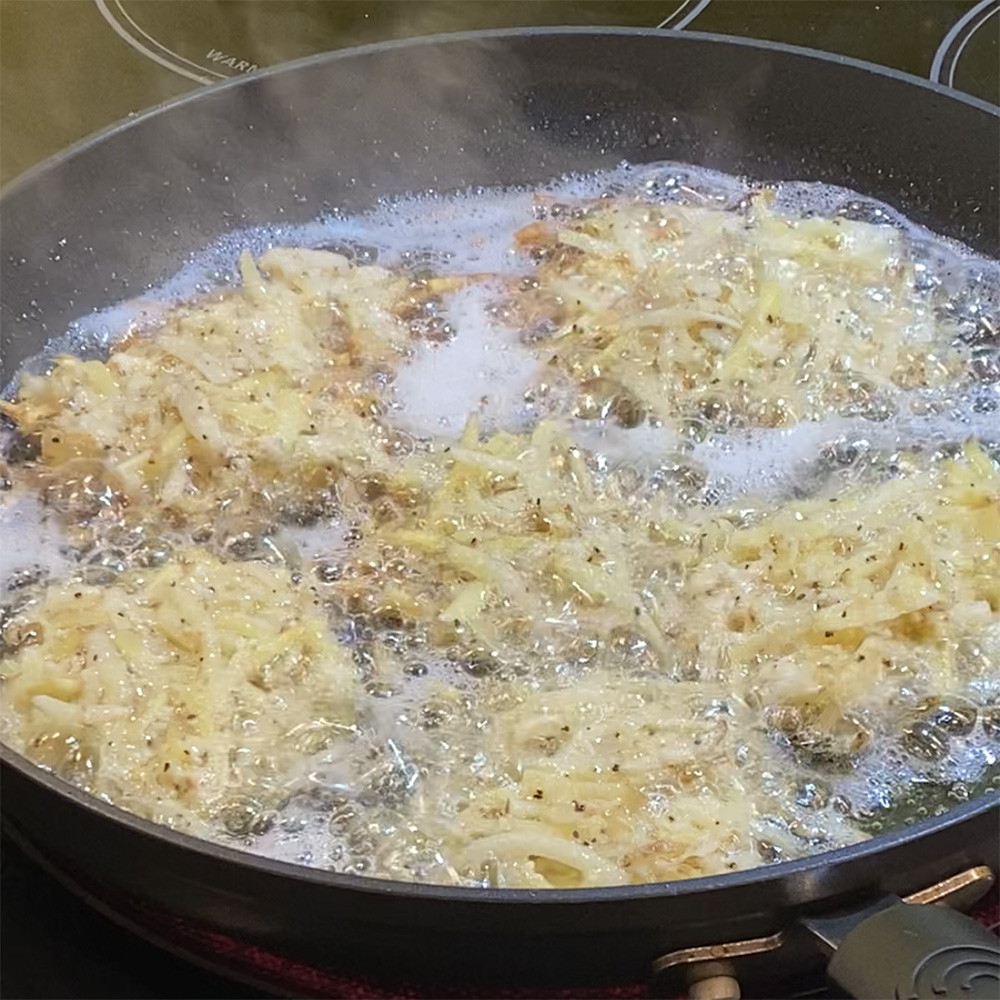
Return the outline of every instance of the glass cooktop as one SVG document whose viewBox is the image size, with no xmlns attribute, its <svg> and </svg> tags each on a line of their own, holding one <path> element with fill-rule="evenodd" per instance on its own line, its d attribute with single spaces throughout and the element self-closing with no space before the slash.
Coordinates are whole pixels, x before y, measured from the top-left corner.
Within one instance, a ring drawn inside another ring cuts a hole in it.
<svg viewBox="0 0 1000 1000">
<path fill-rule="evenodd" d="M 322 0 L 0 0 L 0 182 L 6 183 L 35 163 L 90 133 L 177 95 L 288 60 L 335 48 L 437 32 L 525 25 L 621 25 L 711 32 L 774 40 L 848 55 L 930 79 L 1000 105 L 1000 0 L 639 0 L 397 0 L 393 2 Z M 145 944 L 83 906 L 5 841 L 0 854 L 0 996 L 16 998 L 105 997 L 163 998 L 246 997 L 252 993 Z"/>
</svg>

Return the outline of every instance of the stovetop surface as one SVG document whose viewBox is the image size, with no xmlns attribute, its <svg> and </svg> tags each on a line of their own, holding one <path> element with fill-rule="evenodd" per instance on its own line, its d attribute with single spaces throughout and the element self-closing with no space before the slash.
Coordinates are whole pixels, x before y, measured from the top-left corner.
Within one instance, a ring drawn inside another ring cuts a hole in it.
<svg viewBox="0 0 1000 1000">
<path fill-rule="evenodd" d="M 508 0 L 504 2 L 398 0 L 394 2 L 315 0 L 1 0 L 0 11 L 0 181 L 5 182 L 74 141 L 121 118 L 201 86 L 315 52 L 382 40 L 444 31 L 524 25 L 582 24 L 669 27 L 769 39 L 849 55 L 934 80 L 1000 105 L 1000 0 L 881 0 Z M 264 996 L 158 950 L 90 910 L 5 840 L 0 848 L 0 996 L 11 998 L 227 998 Z"/>
</svg>

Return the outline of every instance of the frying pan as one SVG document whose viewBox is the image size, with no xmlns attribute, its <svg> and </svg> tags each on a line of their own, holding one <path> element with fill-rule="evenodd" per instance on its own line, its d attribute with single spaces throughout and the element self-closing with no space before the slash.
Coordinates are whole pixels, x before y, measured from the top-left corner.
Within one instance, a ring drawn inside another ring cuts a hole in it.
<svg viewBox="0 0 1000 1000">
<path fill-rule="evenodd" d="M 540 182 L 565 172 L 609 168 L 619 161 L 677 160 L 768 180 L 799 179 L 843 185 L 888 203 L 918 222 L 994 257 L 1000 249 L 999 109 L 937 86 L 859 62 L 784 46 L 702 34 L 565 28 L 461 34 L 373 46 L 312 58 L 196 93 L 90 139 L 39 167 L 9 188 L 2 198 L 2 382 L 76 318 L 164 281 L 195 251 L 225 234 L 265 223 L 301 223 L 334 206 L 350 213 L 404 191 Z M 735 977 L 772 992 L 834 951 L 832 972 L 855 996 L 996 996 L 1000 963 L 993 938 L 949 909 L 898 903 L 898 897 L 957 900 L 989 883 L 1000 843 L 996 793 L 853 847 L 757 870 L 666 884 L 543 892 L 410 885 L 309 869 L 250 856 L 157 827 L 80 792 L 2 748 L 3 815 L 7 830 L 71 882 L 191 920 L 290 955 L 367 973 L 393 971 L 451 983 L 592 983 L 643 977 L 656 965 L 667 989 L 690 987 L 696 995 L 727 996 Z"/>
</svg>

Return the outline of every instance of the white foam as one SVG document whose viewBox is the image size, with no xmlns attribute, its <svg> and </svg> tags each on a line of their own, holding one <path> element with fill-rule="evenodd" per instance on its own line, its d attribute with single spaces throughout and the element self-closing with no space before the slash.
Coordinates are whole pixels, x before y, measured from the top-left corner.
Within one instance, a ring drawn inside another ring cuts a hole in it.
<svg viewBox="0 0 1000 1000">
<path fill-rule="evenodd" d="M 581 447 L 604 458 L 610 466 L 631 465 L 642 471 L 652 471 L 676 454 L 683 444 L 682 439 L 674 429 L 666 425 L 643 424 L 627 430 L 614 423 L 602 423 L 583 421 L 573 421 L 572 432 L 574 439 Z"/>
<path fill-rule="evenodd" d="M 515 331 L 497 322 L 490 316 L 489 307 L 501 290 L 494 282 L 468 286 L 450 297 L 442 314 L 455 332 L 453 339 L 441 344 L 423 342 L 410 362 L 401 368 L 394 383 L 397 410 L 392 422 L 414 433 L 428 436 L 460 430 L 470 413 L 479 413 L 483 430 L 512 426 L 524 412 L 523 395 L 539 369 L 539 362 L 535 354 L 521 344 Z"/>
<path fill-rule="evenodd" d="M 708 473 L 708 484 L 718 487 L 728 485 L 738 492 L 771 493 L 787 489 L 803 475 L 809 463 L 818 456 L 824 445 L 834 441 L 843 434 L 850 434 L 849 425 L 854 422 L 836 418 L 820 422 L 803 422 L 789 428 L 755 430 L 750 433 L 732 432 L 728 435 L 710 437 L 694 446 L 692 456 Z"/>
<path fill-rule="evenodd" d="M 307 525 L 283 525 L 277 539 L 280 546 L 284 548 L 286 543 L 292 546 L 303 561 L 310 562 L 342 556 L 348 551 L 348 544 L 344 538 L 345 524 L 338 519 L 321 519 L 313 524 Z"/>
<path fill-rule="evenodd" d="M 0 506 L 0 586 L 4 585 L 14 574 L 39 568 L 45 574 L 59 578 L 68 576 L 73 562 L 64 554 L 65 537 L 54 518 L 48 516 L 48 512 L 35 496 L 26 495 L 10 498 Z"/>
<path fill-rule="evenodd" d="M 783 496 L 808 478 L 816 460 L 825 449 L 840 442 L 853 443 L 888 454 L 900 450 L 962 442 L 971 436 L 983 441 L 1000 440 L 1000 418 L 995 410 L 979 410 L 967 400 L 962 406 L 941 414 L 915 415 L 911 408 L 919 394 L 902 394 L 900 414 L 885 423 L 833 415 L 820 421 L 804 421 L 787 428 L 738 430 L 709 435 L 691 446 L 670 426 L 643 425 L 627 430 L 613 424 L 603 425 L 578 421 L 573 426 L 574 438 L 583 448 L 600 457 L 611 467 L 627 465 L 647 474 L 674 460 L 692 463 L 706 475 L 705 487 L 718 499 L 752 493 L 763 496 Z M 981 398 L 998 393 L 987 387 L 980 394 Z"/>
</svg>

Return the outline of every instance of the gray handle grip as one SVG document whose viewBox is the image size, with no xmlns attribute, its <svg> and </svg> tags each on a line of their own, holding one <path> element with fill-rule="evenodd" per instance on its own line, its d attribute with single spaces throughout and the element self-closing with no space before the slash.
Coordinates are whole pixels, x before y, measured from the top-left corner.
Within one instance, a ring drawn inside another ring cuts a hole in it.
<svg viewBox="0 0 1000 1000">
<path fill-rule="evenodd" d="M 841 942 L 828 967 L 829 976 L 850 995 L 858 1000 L 993 1000 L 1000 1000 L 1000 939 L 967 916 L 940 906 L 897 903 L 875 913 L 858 924 Z"/>
</svg>

